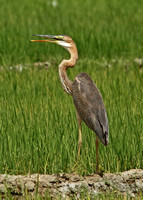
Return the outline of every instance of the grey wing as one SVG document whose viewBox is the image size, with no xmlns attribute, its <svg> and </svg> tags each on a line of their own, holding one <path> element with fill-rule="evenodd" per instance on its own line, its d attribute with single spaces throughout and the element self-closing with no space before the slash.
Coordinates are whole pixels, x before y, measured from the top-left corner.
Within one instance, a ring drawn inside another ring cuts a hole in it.
<svg viewBox="0 0 143 200">
<path fill-rule="evenodd" d="M 85 122 L 87 126 L 95 132 L 98 136 L 101 142 L 105 145 L 107 145 L 109 142 L 109 138 L 108 121 L 106 112 L 105 107 L 103 102 L 102 97 L 98 89 L 88 74 L 84 73 L 80 73 L 75 79 L 72 85 L 72 92 L 74 104 L 78 113 L 83 121 Z"/>
</svg>

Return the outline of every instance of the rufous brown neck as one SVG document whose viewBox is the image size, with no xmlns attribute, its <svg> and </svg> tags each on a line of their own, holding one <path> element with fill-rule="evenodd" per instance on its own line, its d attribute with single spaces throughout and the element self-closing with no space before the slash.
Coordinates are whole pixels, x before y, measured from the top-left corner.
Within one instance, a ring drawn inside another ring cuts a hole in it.
<svg viewBox="0 0 143 200">
<path fill-rule="evenodd" d="M 60 78 L 64 91 L 68 94 L 72 95 L 72 82 L 68 77 L 66 71 L 66 69 L 74 67 L 76 63 L 78 58 L 78 54 L 77 49 L 75 45 L 75 43 L 71 48 L 67 49 L 69 52 L 71 56 L 69 60 L 65 60 L 65 59 L 60 63 L 59 68 L 59 74 Z"/>
</svg>

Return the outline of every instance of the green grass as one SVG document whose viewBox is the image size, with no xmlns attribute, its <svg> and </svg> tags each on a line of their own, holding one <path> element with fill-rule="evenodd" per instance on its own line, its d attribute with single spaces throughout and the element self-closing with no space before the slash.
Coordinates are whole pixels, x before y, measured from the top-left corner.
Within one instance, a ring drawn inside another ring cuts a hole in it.
<svg viewBox="0 0 143 200">
<path fill-rule="evenodd" d="M 78 136 L 78 128 L 75 109 L 71 97 L 64 93 L 59 79 L 57 66 L 53 65 L 48 71 L 44 69 L 42 70 L 35 69 L 31 67 L 29 70 L 23 70 L 22 73 L 16 71 L 8 72 L 2 71 L 0 77 L 2 83 L 0 88 L 1 100 L 0 137 L 0 169 L 1 173 L 7 172 L 8 173 L 48 173 L 71 172 L 76 161 Z M 143 168 L 143 155 L 142 148 L 143 136 L 141 127 L 143 127 L 143 121 L 141 117 L 143 113 L 143 105 L 142 98 L 143 94 L 142 87 L 143 74 L 139 70 L 138 66 L 129 66 L 127 70 L 123 67 L 115 66 L 110 68 L 97 66 L 93 69 L 94 63 L 82 60 L 74 70 L 69 70 L 69 75 L 72 79 L 78 71 L 80 72 L 83 70 L 90 73 L 101 91 L 108 113 L 110 133 L 110 144 L 107 148 L 100 144 L 100 168 L 111 172 L 127 170 L 131 168 Z M 96 164 L 95 134 L 83 124 L 82 128 L 83 136 L 83 141 L 81 155 L 78 167 L 79 173 L 86 174 L 94 172 Z M 88 68 L 84 65 L 88 63 Z"/>
<path fill-rule="evenodd" d="M 142 56 L 143 48 L 143 29 L 142 22 L 143 24 L 142 15 L 143 5 L 141 0 L 133 1 L 134 0 L 128 1 L 118 1 L 112 0 L 108 1 L 102 0 L 85 0 L 84 2 L 81 0 L 70 2 L 63 0 L 54 0 L 58 3 L 56 7 L 52 6 L 53 0 L 36 0 L 36 4 L 34 0 L 26 0 L 21 3 L 17 0 L 14 1 L 6 0 L 4 2 L 0 1 L 0 20 L 1 18 L 0 27 L 0 64 L 7 66 L 16 63 L 25 63 L 39 60 L 43 60 L 59 56 L 62 57 L 65 49 L 60 49 L 54 45 L 41 44 L 31 44 L 30 41 L 32 34 L 66 34 L 72 36 L 78 47 L 80 58 L 100 58 L 105 57 L 108 59 L 118 57 L 133 58 Z"/>
<path fill-rule="evenodd" d="M 143 48 L 142 1 L 122 1 L 118 2 L 113 0 L 108 3 L 104 0 L 91 1 L 77 1 L 69 2 L 64 0 L 58 1 L 57 7 L 52 6 L 52 1 L 25 1 L 20 4 L 18 0 L 12 1 L 0 2 L 0 30 L 0 65 L 4 66 L 4 70 L 0 72 L 0 173 L 22 174 L 31 173 L 48 173 L 71 172 L 76 161 L 78 140 L 78 128 L 75 109 L 71 97 L 64 93 L 58 76 L 58 65 L 62 58 L 68 57 L 68 54 L 60 47 L 51 44 L 31 43 L 30 41 L 32 34 L 66 34 L 73 37 L 78 47 L 80 59 L 75 68 L 68 71 L 69 76 L 73 80 L 76 75 L 81 72 L 87 72 L 96 83 L 102 94 L 106 107 L 109 120 L 110 140 L 110 144 L 107 148 L 100 144 L 99 157 L 100 169 L 106 171 L 114 172 L 128 170 L 132 168 L 143 168 L 143 122 L 142 118 L 143 114 L 143 73 L 139 66 L 132 61 L 137 57 L 142 57 Z M 83 141 L 81 155 L 77 168 L 78 173 L 83 174 L 89 174 L 94 172 L 96 168 L 95 134 L 82 123 Z M 33 68 L 33 62 L 39 61 L 43 61 L 47 60 L 52 63 L 48 70 L 44 69 L 40 70 Z M 25 64 L 30 63 L 27 69 L 23 69 L 21 73 L 15 70 L 10 71 L 8 67 L 19 63 Z M 108 66 L 112 59 L 117 59 L 111 67 Z M 122 58 L 124 62 L 118 62 Z M 107 64 L 102 65 L 106 60 Z"/>
</svg>

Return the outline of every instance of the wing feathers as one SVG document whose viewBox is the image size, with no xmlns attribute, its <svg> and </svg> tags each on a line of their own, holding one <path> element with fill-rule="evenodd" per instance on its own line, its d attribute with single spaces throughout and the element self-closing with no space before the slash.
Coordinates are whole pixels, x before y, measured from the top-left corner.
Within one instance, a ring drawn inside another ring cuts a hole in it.
<svg viewBox="0 0 143 200">
<path fill-rule="evenodd" d="M 100 141 L 102 137 L 103 139 L 103 135 L 108 133 L 108 121 L 106 112 L 105 107 L 103 102 L 102 97 L 98 89 L 88 74 L 84 73 L 80 73 L 75 79 L 72 85 L 72 89 L 73 97 L 74 104 L 81 118 L 86 124 L 87 126 L 95 132 L 96 132 L 100 139 Z M 103 141 L 100 142 L 104 143 L 103 142 Z"/>
</svg>

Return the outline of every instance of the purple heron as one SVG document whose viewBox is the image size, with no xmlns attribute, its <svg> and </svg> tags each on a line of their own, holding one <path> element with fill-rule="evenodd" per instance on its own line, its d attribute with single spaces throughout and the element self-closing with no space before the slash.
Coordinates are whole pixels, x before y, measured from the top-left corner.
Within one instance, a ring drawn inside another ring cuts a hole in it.
<svg viewBox="0 0 143 200">
<path fill-rule="evenodd" d="M 81 125 L 82 119 L 88 127 L 96 133 L 96 161 L 97 163 L 96 168 L 97 172 L 99 170 L 98 157 L 98 153 L 99 143 L 98 138 L 100 139 L 101 143 L 105 145 L 105 146 L 109 144 L 109 136 L 108 121 L 106 112 L 102 97 L 97 87 L 88 74 L 84 73 L 81 73 L 77 76 L 75 78 L 73 82 L 68 78 L 66 71 L 69 68 L 73 68 L 75 65 L 78 59 L 78 54 L 76 46 L 73 40 L 69 36 L 65 35 L 32 35 L 35 36 L 42 37 L 45 39 L 41 40 L 32 40 L 30 41 L 37 42 L 48 42 L 55 43 L 63 47 L 69 52 L 71 56 L 69 60 L 63 59 L 59 66 L 59 74 L 61 82 L 62 85 L 65 92 L 73 97 L 73 101 L 76 109 L 78 125 L 79 125 L 79 129 L 78 150 L 78 154 L 77 159 L 79 156 L 82 142 Z"/>
</svg>

